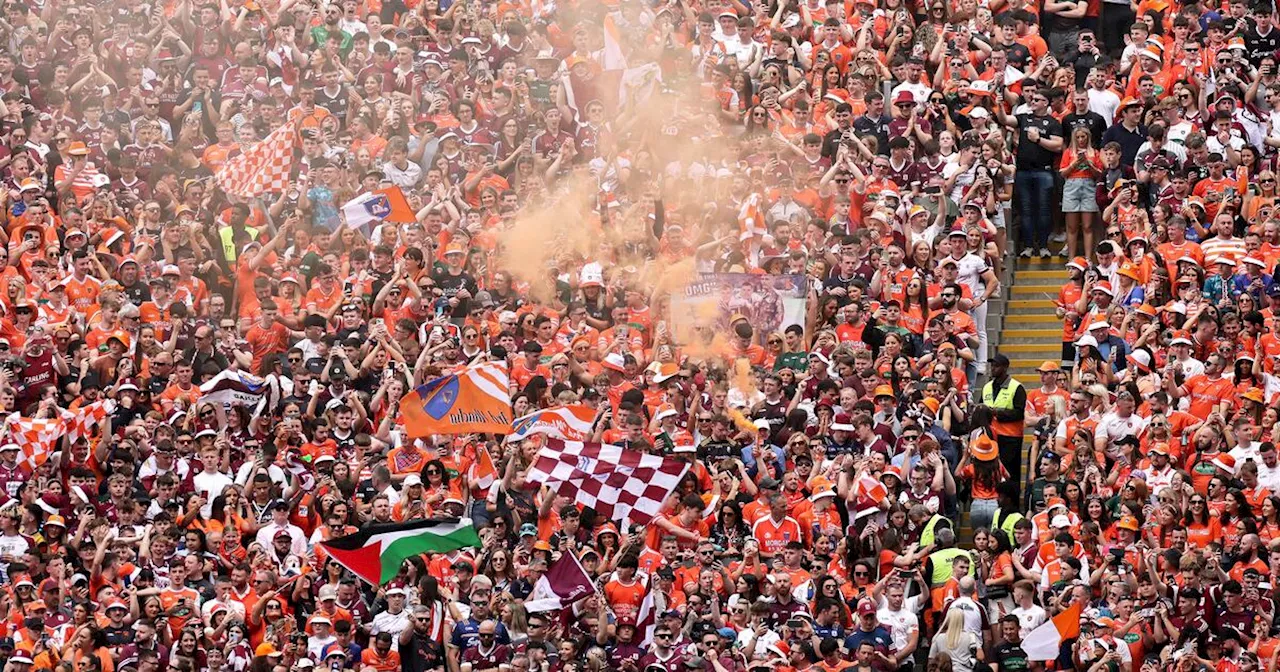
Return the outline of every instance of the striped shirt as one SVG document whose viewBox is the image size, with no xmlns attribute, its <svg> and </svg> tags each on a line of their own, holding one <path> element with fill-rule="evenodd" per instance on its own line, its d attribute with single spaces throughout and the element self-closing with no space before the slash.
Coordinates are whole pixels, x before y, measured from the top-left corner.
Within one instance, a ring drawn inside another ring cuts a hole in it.
<svg viewBox="0 0 1280 672">
<path fill-rule="evenodd" d="M 1237 262 L 1247 256 L 1245 241 L 1241 238 L 1215 236 L 1202 242 L 1201 246 L 1204 256 L 1206 267 L 1210 267 L 1216 262 L 1218 258 L 1225 255 Z"/>
</svg>

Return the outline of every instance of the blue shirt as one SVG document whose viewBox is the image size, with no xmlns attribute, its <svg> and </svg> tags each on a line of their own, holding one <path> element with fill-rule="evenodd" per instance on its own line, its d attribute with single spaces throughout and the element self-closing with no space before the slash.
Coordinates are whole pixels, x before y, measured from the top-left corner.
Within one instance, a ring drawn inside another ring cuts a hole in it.
<svg viewBox="0 0 1280 672">
<path fill-rule="evenodd" d="M 340 223 L 337 206 L 334 201 L 333 191 L 326 187 L 317 185 L 310 188 L 307 193 L 307 198 L 311 201 L 313 225 L 325 228 L 330 231 L 336 230 Z"/>
<path fill-rule="evenodd" d="M 813 627 L 816 635 L 821 639 L 832 638 L 838 641 L 844 639 L 845 631 L 838 621 L 829 626 L 823 626 L 815 623 Z"/>
<path fill-rule="evenodd" d="M 472 617 L 456 623 L 451 635 L 450 643 L 460 650 L 479 644 L 479 629 L 481 622 Z M 497 644 L 510 645 L 510 636 L 504 624 L 497 622 L 495 631 Z"/>
<path fill-rule="evenodd" d="M 888 629 L 881 625 L 877 625 L 872 631 L 864 631 L 860 628 L 853 629 L 845 640 L 845 649 L 852 654 L 856 654 L 859 647 L 863 642 L 870 642 L 876 650 L 888 655 L 893 652 L 892 638 Z"/>
</svg>

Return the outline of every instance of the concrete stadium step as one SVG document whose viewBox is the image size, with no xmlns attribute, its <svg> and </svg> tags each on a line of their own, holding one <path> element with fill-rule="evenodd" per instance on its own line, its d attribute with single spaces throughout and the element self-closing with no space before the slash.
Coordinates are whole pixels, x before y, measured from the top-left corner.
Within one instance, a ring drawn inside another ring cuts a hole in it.
<svg viewBox="0 0 1280 672">
<path fill-rule="evenodd" d="M 1061 344 L 1043 341 L 1032 343 L 1002 343 L 997 350 L 1010 358 L 1017 357 L 1029 359 L 1044 359 L 1051 355 L 1060 357 L 1061 351 Z"/>
<path fill-rule="evenodd" d="M 1007 307 L 1011 314 L 1045 313 L 1054 314 L 1057 306 L 1056 301 L 1049 299 L 1018 299 L 1009 301 Z"/>
<path fill-rule="evenodd" d="M 1015 271 L 1015 280 L 1019 281 L 1026 280 L 1062 280 L 1064 283 L 1069 276 L 1066 268 L 1058 268 L 1056 269 L 1047 269 L 1019 270 Z"/>
<path fill-rule="evenodd" d="M 1063 320 L 1051 311 L 1033 312 L 1025 312 L 1016 311 L 1005 316 L 1005 323 L 1014 328 L 1046 328 L 1052 325 L 1061 325 Z"/>
<path fill-rule="evenodd" d="M 1019 283 L 1010 288 L 1011 299 L 1016 300 L 1023 300 L 1030 299 L 1035 300 L 1056 299 L 1063 283 L 1065 283 L 1065 279 L 1060 282 L 1054 281 L 1050 284 L 1027 284 Z M 1034 281 L 1038 283 L 1042 283 L 1042 281 Z"/>
<path fill-rule="evenodd" d="M 1032 372 L 1048 360 L 1059 362 L 1061 357 L 1056 356 L 1054 357 L 1044 357 L 1010 358 L 1010 364 L 1011 370 L 1022 370 Z M 1061 351 L 1055 351 L 1059 356 Z"/>
<path fill-rule="evenodd" d="M 1007 328 L 1003 330 L 1001 343 L 1020 344 L 1036 344 L 1049 345 L 1060 348 L 1062 329 L 1060 325 L 1055 328 Z"/>
<path fill-rule="evenodd" d="M 1042 259 L 1022 259 L 1018 256 L 1018 264 L 1014 264 L 1014 270 L 1048 270 L 1065 268 L 1066 264 L 1069 260 L 1064 256 L 1058 255 Z"/>
</svg>

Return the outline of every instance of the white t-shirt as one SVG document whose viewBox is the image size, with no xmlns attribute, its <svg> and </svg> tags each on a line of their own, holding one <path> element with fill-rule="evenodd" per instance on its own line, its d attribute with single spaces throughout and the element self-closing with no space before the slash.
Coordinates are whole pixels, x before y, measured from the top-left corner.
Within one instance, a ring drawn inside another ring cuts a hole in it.
<svg viewBox="0 0 1280 672">
<path fill-rule="evenodd" d="M 1047 621 L 1047 615 L 1044 609 L 1037 605 L 1033 604 L 1028 608 L 1016 607 L 1010 612 L 1019 619 L 1020 629 L 1020 639 L 1025 639 L 1030 632 Z"/>
<path fill-rule="evenodd" d="M 1108 446 L 1107 453 L 1114 458 L 1114 443 L 1117 439 L 1127 436 L 1138 436 L 1145 429 L 1147 421 L 1135 413 L 1131 414 L 1126 418 L 1120 418 L 1114 410 L 1101 416 L 1094 436 L 1106 437 Z"/>
<path fill-rule="evenodd" d="M 967 253 L 955 262 L 957 266 L 957 283 L 969 288 L 975 298 L 981 296 L 986 286 L 981 278 L 990 267 L 984 259 L 972 253 Z"/>
<path fill-rule="evenodd" d="M 289 485 L 284 470 L 273 464 L 267 466 L 266 472 L 270 481 L 283 487 Z M 248 479 L 253 467 L 253 462 L 247 461 L 241 467 L 237 473 L 235 483 L 243 487 L 249 485 Z"/>
<path fill-rule="evenodd" d="M 1120 98 L 1113 92 L 1107 89 L 1099 90 L 1092 88 L 1088 88 L 1089 102 L 1089 109 L 1103 117 L 1104 122 L 1108 127 L 1114 123 L 1115 117 L 1115 113 L 1121 102 Z"/>
<path fill-rule="evenodd" d="M 919 619 L 907 603 L 911 600 L 904 600 L 903 608 L 897 611 L 890 610 L 887 605 L 887 600 L 882 597 L 880 606 L 877 612 L 877 620 L 890 631 L 894 650 L 901 651 L 905 649 L 908 644 L 913 633 L 919 633 Z"/>
<path fill-rule="evenodd" d="M 212 517 L 212 507 L 213 499 L 222 493 L 227 486 L 234 485 L 233 479 L 227 475 L 220 472 L 209 473 L 203 470 L 192 478 L 195 492 L 206 500 L 201 509 L 202 516 L 207 519 Z"/>
<path fill-rule="evenodd" d="M 409 611 L 405 608 L 398 614 L 392 614 L 386 611 L 378 613 L 372 620 L 370 633 L 371 637 L 383 632 L 389 632 L 392 636 L 391 650 L 398 650 L 398 635 L 409 626 Z"/>
<path fill-rule="evenodd" d="M 962 596 L 953 601 L 947 610 L 960 610 L 964 615 L 964 624 L 965 630 L 981 638 L 985 625 L 989 622 L 985 608 L 969 596 Z"/>
</svg>

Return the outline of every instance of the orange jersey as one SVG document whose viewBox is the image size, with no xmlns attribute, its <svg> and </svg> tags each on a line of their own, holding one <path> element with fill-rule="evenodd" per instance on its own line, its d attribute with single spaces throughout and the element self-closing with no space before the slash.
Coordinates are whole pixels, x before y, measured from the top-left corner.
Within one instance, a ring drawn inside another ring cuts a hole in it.
<svg viewBox="0 0 1280 672">
<path fill-rule="evenodd" d="M 646 591 L 645 584 L 634 576 L 631 582 L 625 583 L 616 578 L 608 582 L 603 589 L 603 593 L 610 607 L 618 618 L 635 617 L 638 613 Z"/>
<path fill-rule="evenodd" d="M 771 516 L 764 516 L 755 522 L 752 528 L 753 537 L 759 542 L 761 556 L 771 556 L 780 553 L 790 541 L 803 541 L 803 534 L 799 524 L 796 520 L 788 516 L 779 521 L 774 521 Z"/>
<path fill-rule="evenodd" d="M 78 280 L 73 276 L 64 280 L 68 302 L 82 315 L 88 315 L 92 307 L 96 306 L 101 287 L 101 281 L 91 276 L 87 276 L 82 280 Z"/>
</svg>

